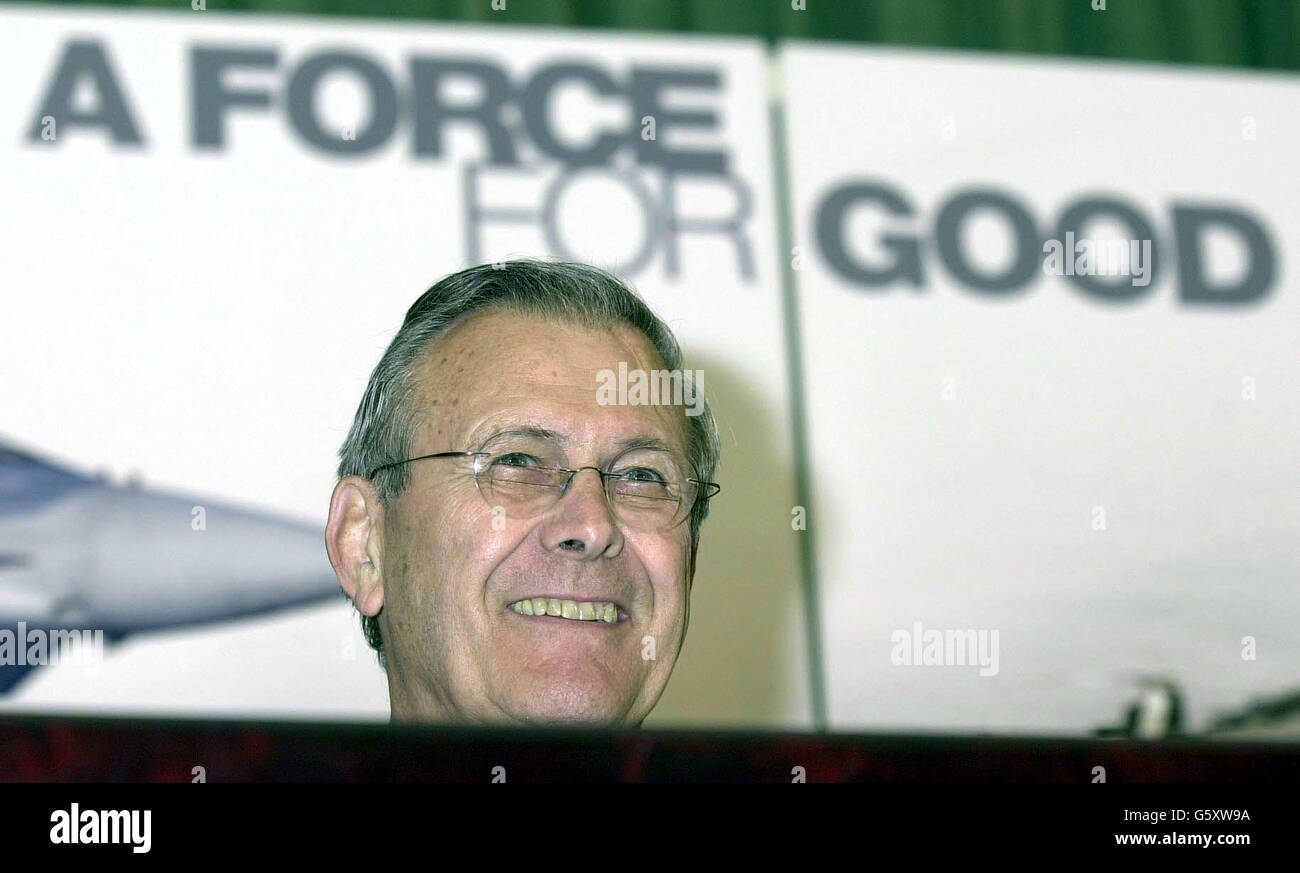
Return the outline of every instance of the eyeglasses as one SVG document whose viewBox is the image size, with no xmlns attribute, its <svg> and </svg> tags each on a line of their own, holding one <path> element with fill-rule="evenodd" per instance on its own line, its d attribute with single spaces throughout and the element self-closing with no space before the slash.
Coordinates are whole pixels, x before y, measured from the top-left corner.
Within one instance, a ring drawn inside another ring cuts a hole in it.
<svg viewBox="0 0 1300 873">
<path fill-rule="evenodd" d="M 630 528 L 657 533 L 674 528 L 685 520 L 698 501 L 712 499 L 721 489 L 720 485 L 682 476 L 671 456 L 657 450 L 635 450 L 620 458 L 614 471 L 606 472 L 590 465 L 571 470 L 549 462 L 548 452 L 545 448 L 510 446 L 488 451 L 463 451 L 441 452 L 383 464 L 372 468 L 366 476 L 371 480 L 381 470 L 427 459 L 470 458 L 479 493 L 492 508 L 501 507 L 508 517 L 526 520 L 545 513 L 559 501 L 579 472 L 590 469 L 601 477 L 606 500 L 615 517 Z"/>
</svg>

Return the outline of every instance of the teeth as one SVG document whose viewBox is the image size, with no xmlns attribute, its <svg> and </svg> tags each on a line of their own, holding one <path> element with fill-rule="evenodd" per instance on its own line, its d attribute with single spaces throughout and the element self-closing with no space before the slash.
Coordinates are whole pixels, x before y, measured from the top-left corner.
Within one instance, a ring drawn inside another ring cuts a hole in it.
<svg viewBox="0 0 1300 873">
<path fill-rule="evenodd" d="M 545 615 L 561 617 L 572 620 L 587 621 L 601 621 L 615 624 L 618 620 L 618 607 L 613 602 L 580 602 L 541 597 L 526 599 L 510 604 L 512 610 L 523 615 Z"/>
</svg>

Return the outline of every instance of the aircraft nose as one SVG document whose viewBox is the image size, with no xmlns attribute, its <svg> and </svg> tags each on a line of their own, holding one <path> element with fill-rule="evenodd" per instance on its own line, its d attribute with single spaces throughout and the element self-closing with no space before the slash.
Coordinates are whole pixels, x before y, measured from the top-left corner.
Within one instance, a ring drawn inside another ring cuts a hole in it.
<svg viewBox="0 0 1300 873">
<path fill-rule="evenodd" d="M 325 551 L 322 522 L 320 527 L 214 503 L 197 506 L 190 501 L 139 493 L 123 494 L 99 537 L 88 579 L 101 613 L 138 627 L 224 619 L 310 602 L 338 594 L 340 588 Z"/>
</svg>

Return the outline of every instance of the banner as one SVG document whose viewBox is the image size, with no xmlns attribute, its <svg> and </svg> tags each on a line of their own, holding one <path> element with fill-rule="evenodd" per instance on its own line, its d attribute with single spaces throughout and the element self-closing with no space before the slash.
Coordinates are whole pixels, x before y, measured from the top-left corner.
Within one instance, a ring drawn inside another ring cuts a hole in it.
<svg viewBox="0 0 1300 873">
<path fill-rule="evenodd" d="M 622 274 L 674 328 L 715 409 L 724 442 L 720 493 L 703 531 L 688 640 L 664 699 L 645 725 L 812 725 L 818 651 L 831 729 L 1070 732 L 1199 728 L 1215 713 L 1294 688 L 1300 554 L 1300 310 L 1295 290 L 1300 81 L 1274 74 L 788 43 L 769 56 L 760 41 L 187 12 L 0 9 L 1 153 L 0 286 L 6 313 L 0 375 L 0 622 L 49 638 L 71 623 L 89 626 L 90 663 L 0 665 L 0 708 L 385 719 L 385 681 L 327 564 L 321 535 L 337 454 L 370 372 L 413 300 L 438 278 L 470 265 L 528 255 L 583 260 Z M 793 251 L 779 245 L 775 179 L 789 179 Z M 775 165 L 768 109 L 775 83 L 783 105 L 785 166 Z M 805 634 L 804 584 L 818 592 L 820 641 Z M 791 266 L 798 323 L 786 323 L 781 278 Z M 799 382 L 789 378 L 787 339 L 797 338 Z M 794 488 L 799 464 L 811 471 L 807 499 Z M 808 457 L 795 455 L 793 429 L 807 433 Z"/>
<path fill-rule="evenodd" d="M 523 256 L 574 258 L 616 271 L 636 286 L 675 330 L 723 425 L 723 496 L 704 529 L 689 641 L 654 723 L 678 720 L 805 722 L 809 708 L 795 539 L 750 536 L 760 525 L 780 525 L 794 502 L 764 57 L 759 41 L 588 35 L 524 29 L 247 16 L 0 9 L 4 185 L 0 261 L 6 327 L 0 355 L 3 436 L 23 448 L 30 479 L 48 456 L 80 473 L 139 478 L 143 490 L 180 494 L 167 531 L 183 537 L 212 536 L 191 530 L 191 512 L 210 499 L 323 528 L 339 448 L 375 363 L 412 302 L 439 277 L 474 264 Z M 321 606 L 223 627 L 162 629 L 112 645 L 93 683 L 58 666 L 23 680 L 4 705 L 375 718 L 388 715 L 385 682 L 329 569 L 318 535 Z M 25 588 L 78 595 L 73 573 L 33 577 L 26 556 Z M 94 526 L 79 531 L 82 542 L 104 538 Z"/>
<path fill-rule="evenodd" d="M 1300 654 L 1296 569 L 1300 564 L 1300 300 L 1293 265 L 1300 254 L 1300 175 L 1295 172 L 1300 86 L 1295 77 L 900 50 L 833 48 L 794 43 L 782 49 L 813 495 L 808 527 L 816 536 L 830 721 L 835 729 L 930 727 L 954 730 L 1069 732 L 1121 722 L 1132 688 L 1163 699 L 1167 720 L 1200 726 L 1215 711 L 1294 687 Z"/>
</svg>

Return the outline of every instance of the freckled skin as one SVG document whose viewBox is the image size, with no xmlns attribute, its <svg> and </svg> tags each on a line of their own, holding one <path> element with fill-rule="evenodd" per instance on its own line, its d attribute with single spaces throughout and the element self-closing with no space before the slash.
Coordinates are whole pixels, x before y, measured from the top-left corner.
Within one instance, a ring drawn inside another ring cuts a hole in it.
<svg viewBox="0 0 1300 873">
<path fill-rule="evenodd" d="M 679 654 L 689 621 L 689 594 L 694 561 L 688 521 L 663 533 L 628 530 L 610 514 L 598 477 L 589 469 L 578 474 L 561 500 L 544 515 L 530 519 L 505 518 L 503 530 L 493 529 L 493 510 L 479 494 L 468 459 L 419 461 L 410 465 L 408 489 L 389 507 L 380 506 L 368 481 L 348 476 L 335 488 L 327 534 L 330 555 L 344 589 L 364 614 L 378 614 L 385 641 L 392 719 L 476 723 L 638 726 L 660 698 Z M 421 368 L 418 431 L 410 456 L 477 448 L 501 417 L 558 431 L 569 439 L 566 467 L 604 466 L 614 459 L 616 441 L 633 436 L 656 436 L 686 458 L 687 424 L 682 406 L 601 406 L 596 402 L 597 372 L 627 362 L 628 370 L 665 367 L 651 343 L 635 330 L 621 326 L 596 329 L 549 322 L 511 311 L 497 310 L 471 314 L 437 339 Z M 513 613 L 505 605 L 523 598 L 548 595 L 621 602 L 631 619 L 612 626 L 530 619 Z M 643 658 L 647 637 L 653 639 L 654 659 Z"/>
</svg>

